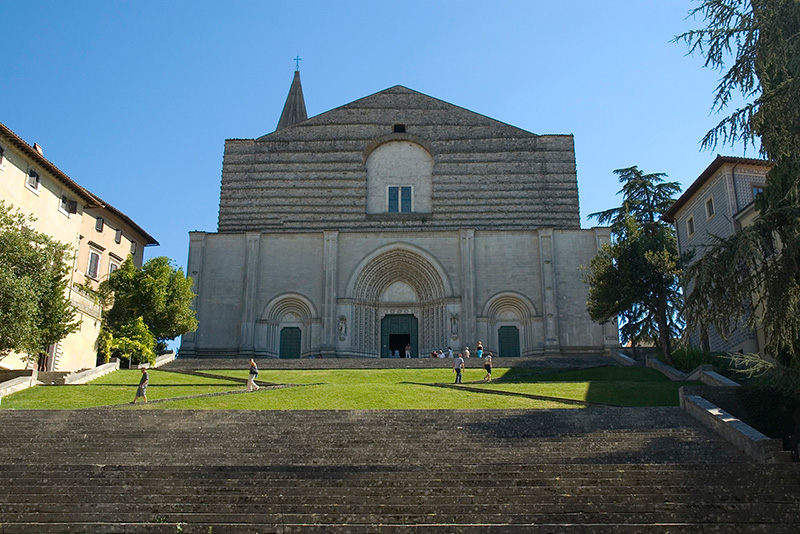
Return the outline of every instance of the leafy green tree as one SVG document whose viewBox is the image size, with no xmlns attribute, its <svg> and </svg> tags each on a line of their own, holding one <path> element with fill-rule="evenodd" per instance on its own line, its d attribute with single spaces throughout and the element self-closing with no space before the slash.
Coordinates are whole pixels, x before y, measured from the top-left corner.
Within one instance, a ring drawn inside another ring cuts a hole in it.
<svg viewBox="0 0 800 534">
<path fill-rule="evenodd" d="M 777 360 L 777 369 L 784 377 L 775 383 L 794 385 L 783 389 L 800 399 L 800 2 L 793 0 L 705 0 L 690 14 L 704 16 L 706 27 L 685 33 L 675 38 L 688 44 L 690 52 L 703 54 L 707 66 L 724 72 L 712 106 L 717 110 L 725 109 L 737 95 L 747 102 L 721 121 L 702 141 L 706 148 L 739 141 L 755 145 L 759 140 L 761 152 L 774 162 L 764 192 L 755 199 L 759 219 L 733 236 L 718 242 L 687 273 L 694 286 L 685 304 L 691 327 L 714 325 L 724 336 L 740 321 L 763 325 L 767 341 L 766 351 Z"/>
<path fill-rule="evenodd" d="M 19 210 L 14 210 L 0 199 L 0 359 L 13 351 L 27 353 L 33 356 L 77 329 L 80 323 L 75 321 L 74 312 L 66 294 L 69 270 L 70 247 L 57 241 L 46 235 L 33 230 L 28 226 L 36 219 L 24 216 Z"/>
<path fill-rule="evenodd" d="M 601 323 L 618 319 L 623 342 L 631 341 L 634 346 L 645 340 L 652 340 L 660 347 L 667 363 L 672 363 L 672 339 L 680 331 L 681 323 L 679 312 L 681 301 L 679 282 L 680 269 L 676 242 L 673 229 L 661 221 L 660 217 L 674 202 L 673 196 L 681 190 L 677 182 L 665 182 L 663 173 L 645 174 L 635 166 L 614 171 L 622 184 L 623 203 L 620 207 L 588 215 L 601 223 L 611 225 L 612 242 L 603 246 L 591 262 L 587 281 L 589 285 L 589 298 L 587 309 L 592 319 Z"/>
<path fill-rule="evenodd" d="M 190 306 L 195 294 L 191 291 L 192 279 L 183 275 L 183 270 L 174 268 L 167 257 L 158 257 L 148 260 L 141 269 L 136 269 L 130 257 L 101 284 L 101 292 L 107 296 L 113 296 L 113 305 L 105 314 L 105 324 L 115 339 L 123 335 L 124 330 L 141 318 L 143 323 L 152 335 L 155 342 L 153 348 L 163 348 L 168 340 L 196 329 L 197 325 L 194 312 Z"/>
<path fill-rule="evenodd" d="M 109 351 L 111 356 L 128 359 L 131 364 L 154 363 L 156 356 L 154 349 L 156 343 L 154 337 L 144 322 L 142 317 L 137 317 L 131 321 L 122 324 L 118 329 L 117 334 L 110 337 Z"/>
</svg>

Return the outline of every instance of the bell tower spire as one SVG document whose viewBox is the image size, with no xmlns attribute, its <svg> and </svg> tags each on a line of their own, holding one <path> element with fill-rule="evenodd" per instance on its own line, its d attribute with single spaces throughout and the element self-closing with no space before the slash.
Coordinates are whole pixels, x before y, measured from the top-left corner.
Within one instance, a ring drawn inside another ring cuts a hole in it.
<svg viewBox="0 0 800 534">
<path fill-rule="evenodd" d="M 294 59 L 299 64 L 295 71 L 293 80 L 278 124 L 276 130 L 290 126 L 308 119 L 300 80 L 299 63 L 300 57 Z"/>
</svg>

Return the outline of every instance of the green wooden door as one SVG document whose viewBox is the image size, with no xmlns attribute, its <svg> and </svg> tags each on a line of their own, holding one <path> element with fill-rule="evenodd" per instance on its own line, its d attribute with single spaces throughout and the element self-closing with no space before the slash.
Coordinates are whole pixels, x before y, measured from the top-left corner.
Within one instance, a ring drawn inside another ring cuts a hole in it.
<svg viewBox="0 0 800 534">
<path fill-rule="evenodd" d="M 520 355 L 519 331 L 517 327 L 513 326 L 501 326 L 498 331 L 499 357 L 519 357 Z"/>
<path fill-rule="evenodd" d="M 301 354 L 301 329 L 298 327 L 284 327 L 280 333 L 280 341 L 279 358 L 300 358 Z"/>
<path fill-rule="evenodd" d="M 394 351 L 398 351 L 399 357 L 404 357 L 404 349 L 407 344 L 411 344 L 411 353 L 412 357 L 419 357 L 418 348 L 418 320 L 413 314 L 405 314 L 401 315 L 386 315 L 381 321 L 381 358 L 393 357 Z"/>
</svg>

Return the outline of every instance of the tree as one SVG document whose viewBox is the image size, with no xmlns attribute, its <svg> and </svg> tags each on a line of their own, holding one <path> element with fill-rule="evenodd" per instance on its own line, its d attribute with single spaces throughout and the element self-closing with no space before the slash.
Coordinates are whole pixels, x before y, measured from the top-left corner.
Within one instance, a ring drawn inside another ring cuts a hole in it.
<svg viewBox="0 0 800 534">
<path fill-rule="evenodd" d="M 18 210 L 14 211 L 0 199 L 0 359 L 12 352 L 25 352 L 32 356 L 44 350 L 78 328 L 79 324 L 74 317 L 74 310 L 66 294 L 70 265 L 66 262 L 71 256 L 69 247 L 42 233 L 33 230 L 29 226 L 36 220 L 32 217 L 26 217 Z"/>
<path fill-rule="evenodd" d="M 663 173 L 645 174 L 635 166 L 615 171 L 624 187 L 618 192 L 624 196 L 620 207 L 588 215 L 603 224 L 611 224 L 612 242 L 603 246 L 590 263 L 588 311 L 592 319 L 602 323 L 619 317 L 621 339 L 635 346 L 646 338 L 658 343 L 667 363 L 672 363 L 671 341 L 680 330 L 679 258 L 673 229 L 661 221 L 660 217 L 674 202 L 673 196 L 681 190 L 677 182 L 665 182 Z"/>
<path fill-rule="evenodd" d="M 126 336 L 140 317 L 155 342 L 151 350 L 166 347 L 166 341 L 196 329 L 197 325 L 194 312 L 190 307 L 192 300 L 196 295 L 191 291 L 192 280 L 184 275 L 181 269 L 175 269 L 167 257 L 158 257 L 148 260 L 141 269 L 136 269 L 130 257 L 101 284 L 101 293 L 107 296 L 113 296 L 113 305 L 104 315 L 104 325 L 115 339 Z"/>
<path fill-rule="evenodd" d="M 714 325 L 724 336 L 736 324 L 745 319 L 752 326 L 759 322 L 764 326 L 767 342 L 766 351 L 775 358 L 779 371 L 795 379 L 777 381 L 795 385 L 785 389 L 800 399 L 800 242 L 800 3 L 795 0 L 706 0 L 690 14 L 704 16 L 706 28 L 689 31 L 675 38 L 689 45 L 690 52 L 705 55 L 706 66 L 725 72 L 715 94 L 713 108 L 719 111 L 728 106 L 735 94 L 739 93 L 748 102 L 724 119 L 703 138 L 705 148 L 738 141 L 754 144 L 760 140 L 760 151 L 775 163 L 768 175 L 766 189 L 755 199 L 759 217 L 753 225 L 715 244 L 687 273 L 694 286 L 687 299 L 686 309 L 693 328 Z"/>
</svg>

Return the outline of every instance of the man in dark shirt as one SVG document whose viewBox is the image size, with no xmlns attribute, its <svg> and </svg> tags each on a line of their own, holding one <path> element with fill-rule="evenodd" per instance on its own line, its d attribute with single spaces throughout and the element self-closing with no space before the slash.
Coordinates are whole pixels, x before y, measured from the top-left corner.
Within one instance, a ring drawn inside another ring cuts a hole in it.
<svg viewBox="0 0 800 534">
<path fill-rule="evenodd" d="M 456 374 L 455 384 L 459 384 L 462 383 L 462 371 L 464 368 L 464 361 L 462 353 L 459 353 L 457 358 L 455 359 L 454 364 L 453 370 Z"/>
<path fill-rule="evenodd" d="M 147 402 L 146 391 L 149 380 L 149 376 L 147 372 L 147 368 L 142 367 L 142 374 L 135 398 L 132 404 L 135 404 L 139 397 L 143 397 L 145 405 Z"/>
</svg>

